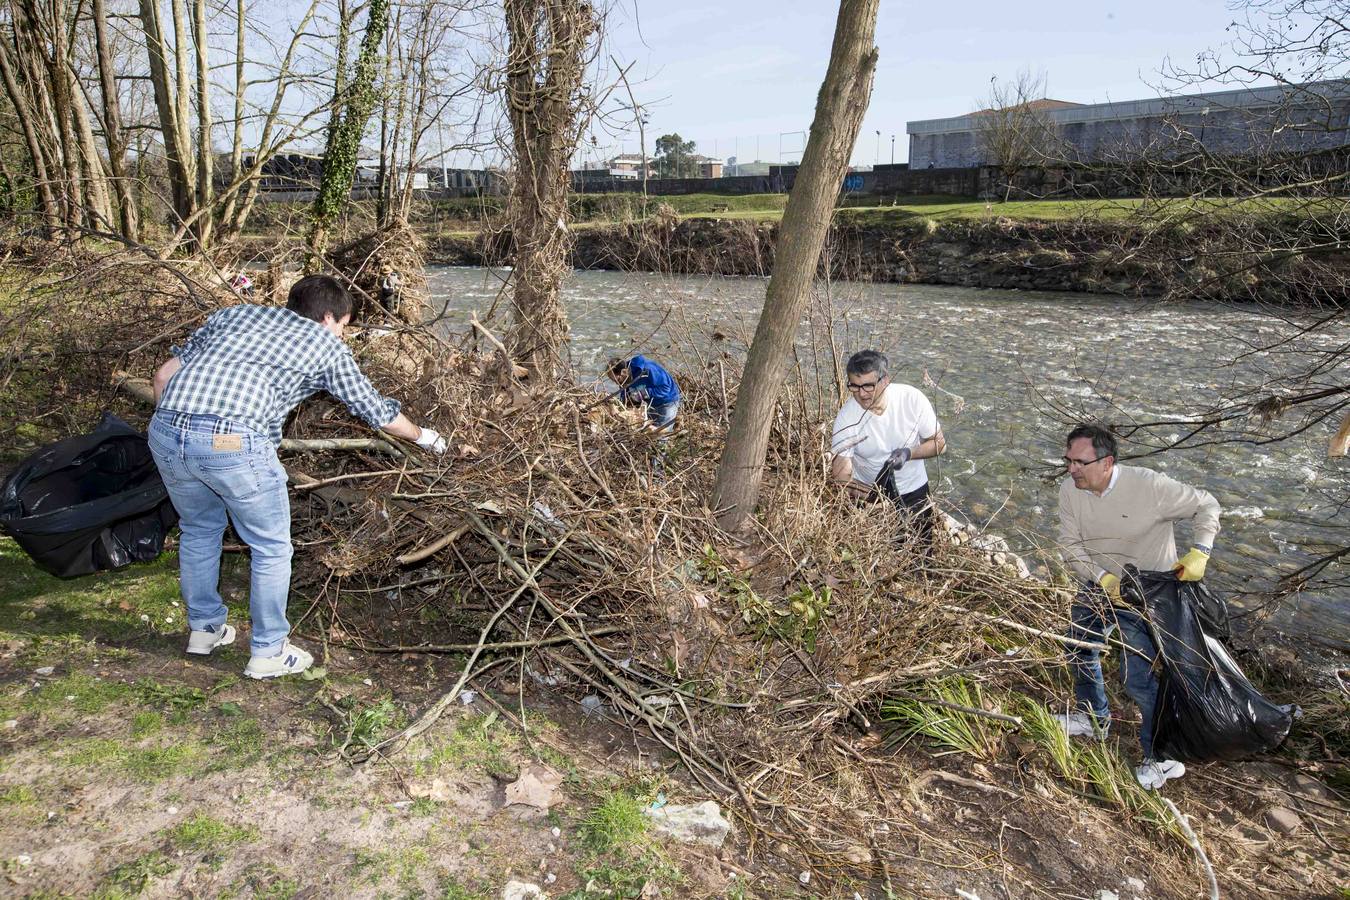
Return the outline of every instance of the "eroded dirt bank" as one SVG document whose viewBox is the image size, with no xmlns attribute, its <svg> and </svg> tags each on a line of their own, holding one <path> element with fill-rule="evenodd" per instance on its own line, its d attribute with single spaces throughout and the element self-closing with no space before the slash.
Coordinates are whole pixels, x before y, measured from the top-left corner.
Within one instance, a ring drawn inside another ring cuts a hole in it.
<svg viewBox="0 0 1350 900">
<path fill-rule="evenodd" d="M 1177 295 L 1195 298 L 1282 303 L 1327 302 L 1327 289 L 1339 283 L 1344 260 L 1310 260 L 1297 256 L 1259 265 L 1254 254 L 1232 244 L 1232 232 L 1149 228 L 1138 225 L 1097 220 L 1038 222 L 996 218 L 980 222 L 921 219 L 881 225 L 858 225 L 836 220 L 820 270 L 836 279 L 1144 296 Z M 572 257 L 575 268 L 764 277 L 772 272 L 777 224 L 739 219 L 657 217 L 640 222 L 577 227 Z M 442 236 L 429 240 L 430 261 L 450 265 L 509 265 L 511 237 L 505 232 L 485 232 L 474 237 Z M 1279 245 L 1278 235 L 1271 234 L 1270 246 Z"/>
</svg>

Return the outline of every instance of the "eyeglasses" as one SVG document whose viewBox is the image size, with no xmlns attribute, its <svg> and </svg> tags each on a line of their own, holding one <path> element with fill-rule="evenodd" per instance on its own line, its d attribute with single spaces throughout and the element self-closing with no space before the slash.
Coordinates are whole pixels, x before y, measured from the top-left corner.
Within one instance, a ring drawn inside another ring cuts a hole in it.
<svg viewBox="0 0 1350 900">
<path fill-rule="evenodd" d="M 877 379 L 879 380 L 867 383 L 859 384 L 848 382 L 847 386 L 849 391 L 856 393 L 872 392 L 878 387 L 883 379 Z"/>
<path fill-rule="evenodd" d="M 1066 468 L 1071 468 L 1075 466 L 1084 467 L 1091 465 L 1111 455 L 1112 454 L 1106 454 L 1090 460 L 1083 460 L 1071 458 L 1066 456 L 1061 458 Z"/>
</svg>

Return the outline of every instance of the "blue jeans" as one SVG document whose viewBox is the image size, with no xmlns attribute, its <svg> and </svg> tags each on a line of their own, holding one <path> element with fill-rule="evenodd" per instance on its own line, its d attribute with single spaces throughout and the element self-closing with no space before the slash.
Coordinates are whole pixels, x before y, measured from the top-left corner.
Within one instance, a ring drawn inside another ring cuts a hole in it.
<svg viewBox="0 0 1350 900">
<path fill-rule="evenodd" d="M 658 429 L 666 428 L 675 420 L 679 407 L 679 400 L 669 403 L 661 404 L 653 403 L 647 406 L 647 418 L 650 425 Z"/>
<path fill-rule="evenodd" d="M 191 630 L 214 630 L 225 622 L 227 610 L 218 591 L 223 537 L 228 519 L 251 550 L 250 610 L 252 619 L 251 650 L 255 656 L 278 656 L 290 631 L 286 616 L 291 570 L 290 510 L 286 474 L 269 439 L 213 415 L 184 415 L 160 409 L 152 418 L 148 435 L 151 452 L 180 519 L 180 586 Z"/>
<path fill-rule="evenodd" d="M 1091 589 L 1080 592 L 1072 604 L 1069 638 L 1104 644 L 1112 629 L 1118 629 L 1126 649 L 1121 653 L 1121 677 L 1126 693 L 1138 706 L 1142 715 L 1139 737 L 1144 758 L 1152 758 L 1153 719 L 1158 693 L 1158 681 L 1151 668 L 1158 650 L 1140 613 L 1111 605 L 1101 590 Z M 1101 725 L 1106 725 L 1110 715 L 1099 651 L 1076 647 L 1070 649 L 1076 703 L 1080 710 L 1092 714 Z"/>
</svg>

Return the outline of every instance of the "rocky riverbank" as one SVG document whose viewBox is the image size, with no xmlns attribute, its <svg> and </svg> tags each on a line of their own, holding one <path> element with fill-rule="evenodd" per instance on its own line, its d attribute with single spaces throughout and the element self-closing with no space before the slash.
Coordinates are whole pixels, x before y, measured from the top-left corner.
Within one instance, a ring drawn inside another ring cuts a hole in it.
<svg viewBox="0 0 1350 900">
<path fill-rule="evenodd" d="M 1307 278 L 1290 279 L 1287 267 L 1277 272 L 1249 264 L 1237 247 L 1224 251 L 1222 236 L 1178 232 L 1173 239 L 1135 224 L 1104 221 L 1020 221 L 996 218 L 986 221 L 917 219 L 890 224 L 860 225 L 837 218 L 821 261 L 821 272 L 834 278 L 878 282 L 938 284 L 972 287 L 1099 293 L 1139 297 L 1172 295 L 1236 301 L 1299 302 L 1290 284 L 1308 285 Z M 575 268 L 691 274 L 767 276 L 772 270 L 778 223 L 737 219 L 657 217 L 643 221 L 576 228 L 572 259 Z M 450 265 L 510 265 L 510 233 L 484 233 L 474 237 L 442 236 L 428 240 L 430 261 Z"/>
</svg>

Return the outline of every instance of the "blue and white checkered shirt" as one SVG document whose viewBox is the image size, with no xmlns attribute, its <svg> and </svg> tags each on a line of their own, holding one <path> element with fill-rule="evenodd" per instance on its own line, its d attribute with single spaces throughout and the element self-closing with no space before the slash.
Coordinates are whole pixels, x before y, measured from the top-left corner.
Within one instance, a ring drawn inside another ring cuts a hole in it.
<svg viewBox="0 0 1350 900">
<path fill-rule="evenodd" d="M 169 381 L 158 405 L 163 410 L 180 413 L 213 415 L 245 427 L 280 444 L 285 418 L 299 403 L 322 389 L 335 396 L 355 415 L 377 428 L 391 423 L 400 411 L 400 404 L 379 394 L 359 369 L 349 348 L 320 324 L 285 308 L 237 305 L 214 312 L 181 348 L 173 348 L 182 365 Z"/>
</svg>

